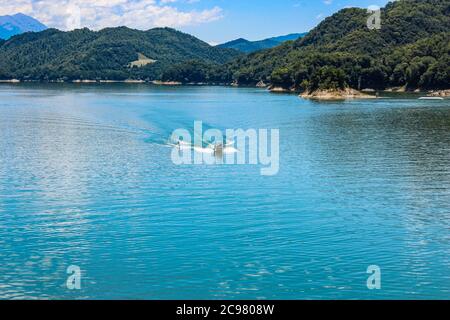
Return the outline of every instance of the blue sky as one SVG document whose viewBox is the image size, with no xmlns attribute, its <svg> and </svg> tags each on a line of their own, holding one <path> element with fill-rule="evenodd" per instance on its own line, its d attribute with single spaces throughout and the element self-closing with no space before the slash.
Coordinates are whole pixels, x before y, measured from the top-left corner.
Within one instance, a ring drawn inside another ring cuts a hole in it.
<svg viewBox="0 0 450 320">
<path fill-rule="evenodd" d="M 96 30 L 104 28 L 125 25 L 133 28 L 146 30 L 156 26 L 169 26 L 190 33 L 209 43 L 220 43 L 242 37 L 251 40 L 259 40 L 267 37 L 307 31 L 314 27 L 324 18 L 345 7 L 360 7 L 367 8 L 373 5 L 384 6 L 388 0 L 236 0 L 57 0 L 0 0 L 0 15 L 13 14 L 20 12 L 33 16 L 48 26 L 64 30 L 71 30 L 76 28 L 85 27 Z"/>
<path fill-rule="evenodd" d="M 341 9 L 349 6 L 367 8 L 372 5 L 383 7 L 390 1 L 384 0 L 336 0 L 332 1 L 312 0 L 279 0 L 275 1 L 265 0 L 204 0 L 197 5 L 205 7 L 216 5 L 223 9 L 223 18 L 219 20 L 211 22 L 206 26 L 196 26 L 182 28 L 200 38 L 212 42 L 222 42 L 241 37 L 251 40 L 258 40 L 273 36 L 291 33 L 304 32 L 308 31 L 317 25 L 320 21 Z"/>
</svg>

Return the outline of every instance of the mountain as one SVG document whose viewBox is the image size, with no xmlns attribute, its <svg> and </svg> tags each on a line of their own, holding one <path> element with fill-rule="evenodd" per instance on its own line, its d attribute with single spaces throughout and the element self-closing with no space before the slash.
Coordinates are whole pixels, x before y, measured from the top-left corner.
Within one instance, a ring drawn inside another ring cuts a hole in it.
<svg viewBox="0 0 450 320">
<path fill-rule="evenodd" d="M 0 46 L 0 78 L 6 79 L 53 80 L 62 79 L 66 80 L 85 79 L 120 80 L 131 78 L 155 80 L 160 76 L 161 72 L 176 63 L 193 60 L 213 65 L 223 64 L 240 55 L 236 50 L 216 48 L 190 35 L 168 28 L 157 28 L 146 31 L 141 31 L 122 27 L 117 28 L 108 28 L 97 32 L 86 29 L 65 32 L 54 29 L 50 29 L 37 33 L 27 33 L 13 37 Z"/>
<path fill-rule="evenodd" d="M 278 42 L 278 44 L 280 44 L 287 41 L 294 41 L 299 39 L 302 38 L 308 34 L 306 33 L 294 33 L 290 34 L 276 37 L 273 37 L 266 40 Z"/>
<path fill-rule="evenodd" d="M 236 50 L 242 52 L 246 53 L 250 53 L 261 50 L 274 47 L 280 44 L 277 42 L 268 40 L 256 41 L 253 42 L 242 38 L 240 38 L 220 45 L 218 45 L 218 47 L 223 48 L 228 48 Z"/>
<path fill-rule="evenodd" d="M 219 45 L 217 47 L 234 49 L 246 53 L 250 53 L 265 49 L 267 49 L 275 47 L 286 41 L 293 41 L 305 36 L 307 33 L 295 33 L 288 35 L 270 38 L 258 41 L 251 41 L 241 38 Z"/>
<path fill-rule="evenodd" d="M 0 39 L 8 39 L 13 36 L 26 32 L 30 32 L 31 31 L 35 32 L 39 32 L 48 28 L 37 20 L 24 14 L 18 13 L 19 14 L 12 15 L 0 16 Z"/>
<path fill-rule="evenodd" d="M 310 90 L 343 87 L 350 87 L 355 89 L 397 87 L 414 88 L 450 88 L 450 0 L 401 0 L 388 3 L 381 11 L 381 29 L 370 30 L 366 25 L 370 15 L 365 9 L 353 8 L 346 8 L 326 19 L 304 37 L 293 42 L 287 42 L 277 47 L 253 53 L 244 57 L 239 57 L 227 66 L 227 71 L 237 83 L 248 85 L 261 81 L 285 88 L 294 88 L 302 90 Z"/>
</svg>

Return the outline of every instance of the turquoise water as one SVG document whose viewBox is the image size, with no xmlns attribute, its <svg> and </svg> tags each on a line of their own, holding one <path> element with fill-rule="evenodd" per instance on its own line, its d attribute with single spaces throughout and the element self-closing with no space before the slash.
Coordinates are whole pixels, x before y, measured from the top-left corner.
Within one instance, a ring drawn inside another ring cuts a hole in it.
<svg viewBox="0 0 450 320">
<path fill-rule="evenodd" d="M 0 85 L 0 298 L 115 299 L 428 299 L 450 298 L 450 101 L 419 101 L 416 96 L 392 96 L 388 100 L 318 103 L 302 100 L 293 95 L 270 94 L 263 90 L 214 87 L 153 87 L 145 85 L 5 85 Z M 170 159 L 171 150 L 165 143 L 175 128 L 193 128 L 193 120 L 201 120 L 210 128 L 276 128 L 280 130 L 280 170 L 277 176 L 260 176 L 260 166 L 175 166 Z M 70 290 L 66 288 L 67 268 L 72 265 L 81 267 L 81 290 Z M 371 264 L 381 267 L 381 290 L 368 290 L 366 270 Z"/>
</svg>

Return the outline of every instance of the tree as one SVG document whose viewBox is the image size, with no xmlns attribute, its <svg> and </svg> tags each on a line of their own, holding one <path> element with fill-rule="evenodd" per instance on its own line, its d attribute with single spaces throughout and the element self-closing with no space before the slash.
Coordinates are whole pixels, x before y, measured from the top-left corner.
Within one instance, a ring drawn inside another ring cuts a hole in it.
<svg viewBox="0 0 450 320">
<path fill-rule="evenodd" d="M 273 71 L 270 78 L 273 85 L 278 86 L 280 86 L 284 88 L 288 88 L 292 86 L 294 82 L 291 74 L 291 70 L 285 67 L 286 68 L 280 68 Z"/>
<path fill-rule="evenodd" d="M 322 90 L 326 90 L 330 89 L 333 90 L 344 89 L 346 86 L 346 76 L 343 70 L 332 66 L 325 66 L 316 70 L 316 72 L 312 75 L 311 80 L 309 83 L 309 90 L 312 91 L 319 89 Z"/>
</svg>

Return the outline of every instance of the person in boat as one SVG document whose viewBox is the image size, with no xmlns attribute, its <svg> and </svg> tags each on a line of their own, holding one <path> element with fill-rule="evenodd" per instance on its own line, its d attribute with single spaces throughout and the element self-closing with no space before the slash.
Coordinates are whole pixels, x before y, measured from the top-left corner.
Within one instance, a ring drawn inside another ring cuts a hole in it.
<svg viewBox="0 0 450 320">
<path fill-rule="evenodd" d="M 221 156 L 223 153 L 223 148 L 224 150 L 223 144 L 219 143 L 214 146 L 214 154 L 217 156 Z"/>
</svg>

